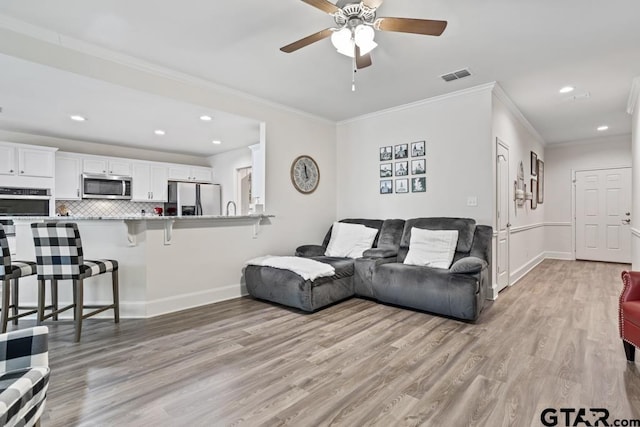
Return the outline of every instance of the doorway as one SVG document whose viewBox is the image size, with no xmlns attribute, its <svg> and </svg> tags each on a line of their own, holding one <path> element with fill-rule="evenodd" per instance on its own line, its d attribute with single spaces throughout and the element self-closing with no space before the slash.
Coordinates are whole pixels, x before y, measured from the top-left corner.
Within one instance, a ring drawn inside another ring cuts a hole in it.
<svg viewBox="0 0 640 427">
<path fill-rule="evenodd" d="M 238 209 L 240 215 L 248 215 L 250 212 L 250 206 L 252 199 L 252 167 L 236 168 L 236 186 L 237 192 L 236 199 L 239 203 Z"/>
<path fill-rule="evenodd" d="M 497 144 L 496 151 L 497 155 L 496 160 L 497 192 L 496 190 L 497 210 L 497 230 L 496 265 L 497 292 L 498 292 L 510 285 L 509 252 L 509 229 L 511 225 L 509 221 L 510 203 L 509 192 L 511 188 L 509 174 L 509 147 L 502 141 L 496 138 Z"/>
<path fill-rule="evenodd" d="M 583 170 L 575 172 L 575 214 L 574 225 L 575 229 L 576 259 L 622 263 L 631 263 L 631 168 L 613 168 L 611 169 Z"/>
</svg>

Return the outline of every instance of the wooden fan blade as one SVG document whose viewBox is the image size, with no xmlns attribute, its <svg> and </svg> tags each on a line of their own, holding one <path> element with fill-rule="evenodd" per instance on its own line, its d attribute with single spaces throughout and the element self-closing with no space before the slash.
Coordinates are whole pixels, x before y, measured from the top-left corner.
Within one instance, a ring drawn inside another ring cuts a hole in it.
<svg viewBox="0 0 640 427">
<path fill-rule="evenodd" d="M 383 0 L 364 0 L 363 2 L 366 7 L 373 9 L 377 9 L 383 2 Z"/>
<path fill-rule="evenodd" d="M 334 4 L 326 0 L 301 0 L 304 2 L 325 12 L 329 14 L 337 13 L 340 9 Z"/>
<path fill-rule="evenodd" d="M 331 29 L 325 29 L 309 36 L 308 36 L 290 44 L 280 48 L 280 50 L 287 53 L 291 53 L 297 50 L 307 46 L 313 43 L 329 37 L 334 33 Z"/>
<path fill-rule="evenodd" d="M 360 49 L 357 45 L 356 48 L 356 68 L 358 69 L 362 69 L 372 65 L 372 61 L 370 53 L 368 53 L 365 55 L 360 55 Z"/>
<path fill-rule="evenodd" d="M 376 20 L 374 26 L 376 29 L 384 31 L 398 32 L 411 33 L 424 35 L 441 36 L 447 25 L 447 21 L 431 20 L 420 19 L 402 18 L 384 17 Z"/>
</svg>

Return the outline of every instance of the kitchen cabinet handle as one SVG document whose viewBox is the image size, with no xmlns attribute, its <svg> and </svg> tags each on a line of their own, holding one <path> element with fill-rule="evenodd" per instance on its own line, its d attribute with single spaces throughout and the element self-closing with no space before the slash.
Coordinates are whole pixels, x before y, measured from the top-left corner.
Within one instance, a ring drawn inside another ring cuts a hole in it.
<svg viewBox="0 0 640 427">
<path fill-rule="evenodd" d="M 15 171 L 12 169 L 10 169 L 9 172 L 12 173 Z"/>
<path fill-rule="evenodd" d="M 80 191 L 81 190 L 77 189 L 77 197 L 80 197 Z"/>
<path fill-rule="evenodd" d="M 24 171 L 22 170 L 19 172 L 22 174 L 24 174 Z"/>
</svg>

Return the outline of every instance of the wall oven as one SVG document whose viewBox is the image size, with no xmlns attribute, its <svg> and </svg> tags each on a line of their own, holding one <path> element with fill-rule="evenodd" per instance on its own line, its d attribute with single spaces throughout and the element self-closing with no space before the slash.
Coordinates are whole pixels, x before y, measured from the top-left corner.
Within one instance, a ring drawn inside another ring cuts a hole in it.
<svg viewBox="0 0 640 427">
<path fill-rule="evenodd" d="M 51 193 L 50 189 L 26 188 L 0 187 L 0 223 L 5 229 L 6 234 L 10 235 L 14 234 L 13 222 L 6 217 L 17 216 L 50 216 L 50 205 Z"/>
<path fill-rule="evenodd" d="M 132 198 L 131 193 L 131 178 L 127 177 L 107 175 L 82 174 L 82 199 L 116 199 L 127 200 Z"/>
</svg>

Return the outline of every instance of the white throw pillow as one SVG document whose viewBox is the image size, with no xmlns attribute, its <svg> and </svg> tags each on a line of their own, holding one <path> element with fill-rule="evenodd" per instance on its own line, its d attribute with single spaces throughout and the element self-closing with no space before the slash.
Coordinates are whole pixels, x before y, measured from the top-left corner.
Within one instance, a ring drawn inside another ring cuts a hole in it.
<svg viewBox="0 0 640 427">
<path fill-rule="evenodd" d="M 362 257 L 364 251 L 371 248 L 378 230 L 373 228 L 370 228 L 360 224 L 352 224 L 348 223 L 334 222 L 330 240 L 325 253 L 326 256 L 356 258 Z"/>
<path fill-rule="evenodd" d="M 412 227 L 409 250 L 403 264 L 433 267 L 433 268 L 448 269 L 453 259 L 458 239 L 458 230 L 433 230 L 423 229 Z"/>
</svg>

